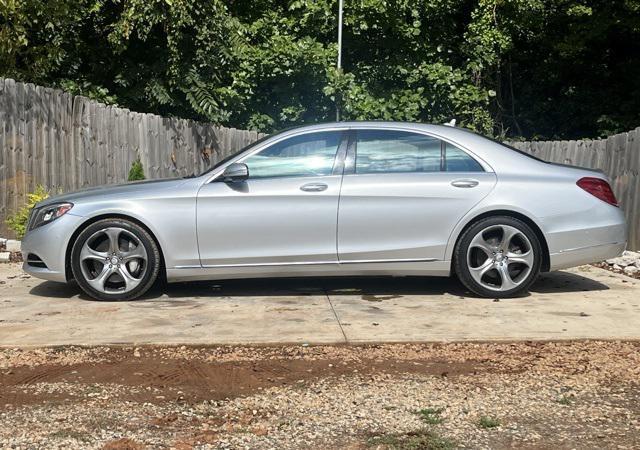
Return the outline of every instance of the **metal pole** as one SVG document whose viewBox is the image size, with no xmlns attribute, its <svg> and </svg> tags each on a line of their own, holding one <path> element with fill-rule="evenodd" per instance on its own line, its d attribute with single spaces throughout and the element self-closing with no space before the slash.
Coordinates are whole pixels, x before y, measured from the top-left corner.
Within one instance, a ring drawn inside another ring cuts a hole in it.
<svg viewBox="0 0 640 450">
<path fill-rule="evenodd" d="M 343 0 L 339 0 L 338 5 L 339 9 L 338 14 L 338 47 L 337 68 L 339 74 L 341 72 L 342 62 L 342 35 L 343 13 Z M 340 121 L 339 96 L 336 92 L 336 121 Z"/>
<path fill-rule="evenodd" d="M 339 71 L 342 65 L 341 66 L 342 52 L 342 34 L 343 12 L 343 0 L 339 0 L 338 24 L 338 50 L 337 67 Z"/>
</svg>

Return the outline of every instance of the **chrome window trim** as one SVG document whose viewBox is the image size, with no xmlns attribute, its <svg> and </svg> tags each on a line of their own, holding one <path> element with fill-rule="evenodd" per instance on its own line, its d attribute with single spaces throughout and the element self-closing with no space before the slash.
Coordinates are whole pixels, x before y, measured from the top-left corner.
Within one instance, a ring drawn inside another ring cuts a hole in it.
<svg viewBox="0 0 640 450">
<path fill-rule="evenodd" d="M 454 141 L 435 132 L 428 132 L 410 127 L 394 126 L 377 127 L 369 125 L 353 125 L 349 127 L 352 131 L 363 130 L 369 130 L 380 131 L 384 130 L 397 131 L 402 131 L 422 135 L 440 140 L 453 145 L 457 147 L 466 153 L 482 167 L 485 173 L 495 173 L 494 169 L 484 160 L 466 147 Z M 443 171 L 439 172 L 398 172 L 394 174 L 409 173 L 420 173 L 424 174 L 443 173 L 479 173 L 477 172 L 450 172 Z M 354 171 L 349 175 L 368 175 L 366 174 L 357 174 L 355 171 L 355 160 L 354 162 Z M 354 145 L 357 145 L 357 140 L 354 135 Z"/>
<path fill-rule="evenodd" d="M 426 131 L 408 126 L 395 125 L 391 125 L 381 122 L 385 125 L 378 127 L 370 125 L 359 125 L 355 124 L 340 126 L 334 126 L 311 129 L 297 129 L 283 132 L 265 140 L 262 144 L 253 149 L 247 153 L 241 153 L 213 172 L 207 175 L 202 183 L 204 185 L 216 180 L 222 173 L 227 166 L 233 163 L 242 161 L 243 159 L 255 154 L 285 139 L 306 134 L 328 131 L 344 131 L 371 130 L 383 130 L 402 131 L 419 134 L 438 139 L 444 142 L 454 145 L 463 151 L 480 164 L 485 172 L 490 173 L 495 173 L 493 167 L 469 148 L 439 133 L 432 131 Z M 355 175 L 355 173 L 349 173 L 348 162 L 349 152 L 347 152 L 344 169 L 344 175 Z M 355 136 L 352 143 L 351 137 L 347 146 L 355 146 Z M 424 172 L 424 175 L 435 172 Z M 465 172 L 450 172 L 453 173 L 467 173 Z M 446 172 L 437 172 L 438 173 L 448 173 Z"/>
</svg>

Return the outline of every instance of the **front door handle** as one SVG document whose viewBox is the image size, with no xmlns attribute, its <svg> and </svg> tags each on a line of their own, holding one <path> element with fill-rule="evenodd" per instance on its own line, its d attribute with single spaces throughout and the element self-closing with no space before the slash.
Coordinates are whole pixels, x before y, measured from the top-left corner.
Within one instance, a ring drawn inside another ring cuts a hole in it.
<svg viewBox="0 0 640 450">
<path fill-rule="evenodd" d="M 455 187 L 464 188 L 471 188 L 476 187 L 479 183 L 479 181 L 472 179 L 459 179 L 451 182 L 451 185 Z"/>
<path fill-rule="evenodd" d="M 320 192 L 326 190 L 328 187 L 328 185 L 323 183 L 309 183 L 300 187 L 301 191 L 312 192 Z"/>
</svg>

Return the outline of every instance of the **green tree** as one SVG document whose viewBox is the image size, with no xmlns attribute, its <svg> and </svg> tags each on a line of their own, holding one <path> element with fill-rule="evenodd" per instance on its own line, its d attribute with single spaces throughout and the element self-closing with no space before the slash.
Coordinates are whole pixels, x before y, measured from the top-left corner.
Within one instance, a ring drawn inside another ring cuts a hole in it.
<svg viewBox="0 0 640 450">
<path fill-rule="evenodd" d="M 0 0 L 0 76 L 52 86 L 139 111 L 214 122 L 222 125 L 268 131 L 299 124 L 334 120 L 338 105 L 343 119 L 373 119 L 442 122 L 455 118 L 463 126 L 493 135 L 551 138 L 596 137 L 639 126 L 640 113 L 640 0 L 345 0 L 343 71 L 336 71 L 337 0 L 125 0 Z"/>
</svg>

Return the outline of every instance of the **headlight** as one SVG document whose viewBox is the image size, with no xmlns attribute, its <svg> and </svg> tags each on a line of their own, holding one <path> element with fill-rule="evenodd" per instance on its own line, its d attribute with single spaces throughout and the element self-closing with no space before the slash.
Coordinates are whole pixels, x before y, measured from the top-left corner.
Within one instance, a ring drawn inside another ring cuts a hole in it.
<svg viewBox="0 0 640 450">
<path fill-rule="evenodd" d="M 65 214 L 73 207 L 73 203 L 60 203 L 58 204 L 50 205 L 39 208 L 33 210 L 31 217 L 29 221 L 28 230 L 31 230 L 51 222 Z"/>
</svg>

